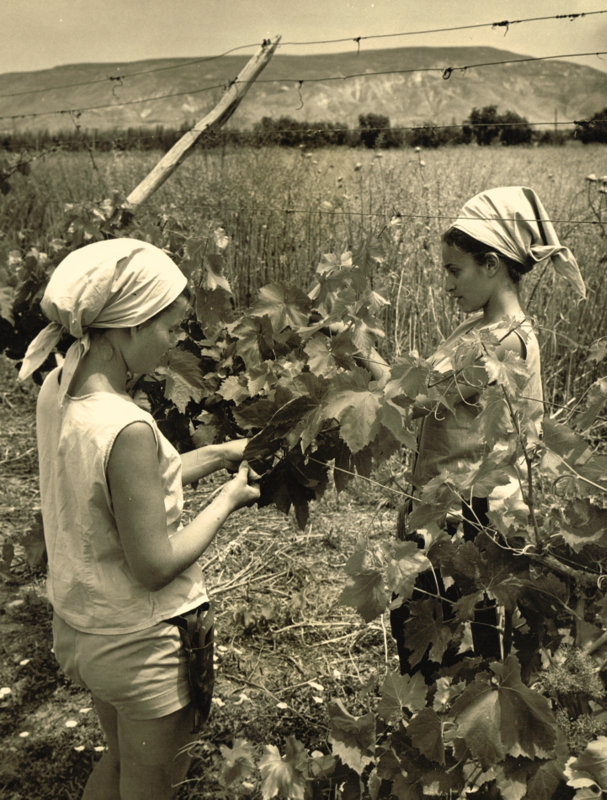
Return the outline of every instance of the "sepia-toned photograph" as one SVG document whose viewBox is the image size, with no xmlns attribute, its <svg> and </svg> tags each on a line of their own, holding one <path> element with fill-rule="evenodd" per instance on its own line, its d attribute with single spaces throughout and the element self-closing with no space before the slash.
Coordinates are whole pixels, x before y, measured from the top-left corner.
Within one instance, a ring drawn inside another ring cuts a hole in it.
<svg viewBox="0 0 607 800">
<path fill-rule="evenodd" d="M 427 0 L 300 0 L 3 0 L 0 19 L 0 800 L 596 800 L 607 796 L 607 6 L 596 0 Z"/>
</svg>

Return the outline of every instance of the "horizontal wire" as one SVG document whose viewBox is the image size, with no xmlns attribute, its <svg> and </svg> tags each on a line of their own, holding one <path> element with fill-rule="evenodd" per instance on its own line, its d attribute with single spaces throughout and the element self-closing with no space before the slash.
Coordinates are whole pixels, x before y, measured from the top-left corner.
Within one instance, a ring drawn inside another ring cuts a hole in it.
<svg viewBox="0 0 607 800">
<path fill-rule="evenodd" d="M 479 23 L 431 29 L 426 29 L 386 34 L 340 38 L 336 39 L 299 42 L 281 42 L 280 46 L 314 45 L 319 44 L 329 44 L 353 42 L 357 43 L 364 40 L 401 37 L 476 29 L 486 27 L 497 28 L 502 27 L 507 28 L 511 25 L 532 22 L 567 19 L 571 21 L 588 16 L 607 13 L 607 9 L 594 11 L 534 17 L 512 20 L 504 20 L 492 22 Z"/>
<path fill-rule="evenodd" d="M 451 74 L 457 71 L 463 72 L 474 69 L 511 64 L 539 62 L 548 60 L 607 55 L 607 51 L 596 51 L 592 52 L 563 54 L 548 56 L 511 59 L 458 66 L 438 67 L 411 68 L 400 70 L 389 70 L 351 74 L 342 76 L 335 75 L 301 80 L 290 78 L 265 79 L 259 78 L 254 82 L 258 84 L 279 83 L 291 83 L 301 88 L 306 83 L 320 83 L 334 81 L 343 81 L 359 78 L 375 77 L 380 75 L 407 74 L 419 72 L 440 72 L 445 79 L 450 78 Z M 83 112 L 111 108 L 121 108 L 148 102 L 152 102 L 187 95 L 199 94 L 218 89 L 225 89 L 229 86 L 244 84 L 247 82 L 233 80 L 228 84 L 224 83 L 195 89 L 142 98 L 135 100 L 116 103 L 101 104 L 77 108 L 57 109 L 51 111 L 26 113 L 7 115 L 0 115 L 0 120 L 32 119 L 52 115 L 62 114 L 79 115 Z"/>
<path fill-rule="evenodd" d="M 359 44 L 363 41 L 378 39 L 393 38 L 477 29 L 487 27 L 495 28 L 504 27 L 507 31 L 511 25 L 554 20 L 567 20 L 571 21 L 590 16 L 607 13 L 607 9 L 602 10 L 545 16 L 471 24 L 432 29 L 399 32 L 388 34 L 381 34 L 312 41 L 301 41 L 279 42 L 276 47 L 295 46 L 303 46 L 352 42 Z M 38 94 L 68 88 L 99 84 L 108 81 L 117 82 L 144 75 L 182 68 L 222 58 L 240 50 L 249 49 L 260 44 L 250 43 L 232 48 L 216 55 L 189 60 L 178 64 L 131 72 L 120 73 L 100 79 L 63 84 L 54 86 L 17 92 L 0 94 L 0 98 L 23 96 L 29 94 Z"/>
<path fill-rule="evenodd" d="M 274 213 L 340 216 L 375 217 L 388 217 L 402 219 L 454 220 L 459 218 L 459 213 L 449 215 L 445 214 L 412 214 L 395 211 L 389 212 L 385 211 L 371 212 L 366 212 L 355 210 L 347 210 L 325 209 L 279 208 L 264 204 L 263 209 Z M 545 220 L 553 223 L 586 224 L 601 224 L 596 220 L 584 220 L 564 218 L 548 218 Z M 257 205 L 253 208 L 224 206 L 218 209 L 222 212 L 240 213 L 245 210 L 254 211 L 259 215 L 261 211 Z M 535 218 L 524 219 L 520 217 L 514 218 L 499 217 L 504 221 L 519 222 L 517 221 L 538 222 Z M 204 207 L 215 209 L 215 205 L 203 201 L 189 206 L 198 209 Z"/>
<path fill-rule="evenodd" d="M 54 86 L 9 93 L 4 93 L 0 94 L 0 98 L 8 98 L 22 96 L 30 94 L 37 94 L 55 91 L 62 89 L 93 85 L 108 82 L 120 82 L 129 78 L 144 75 L 183 68 L 193 65 L 215 60 L 222 58 L 238 50 L 249 48 L 255 45 L 244 45 L 232 48 L 218 55 L 198 58 L 176 64 L 153 68 L 148 70 L 142 70 L 126 73 L 120 73 L 93 80 L 61 84 Z"/>
<path fill-rule="evenodd" d="M 214 203 L 201 201 L 187 205 L 187 207 L 199 210 L 204 207 L 210 209 L 215 213 L 232 213 L 236 214 L 247 211 L 259 217 L 265 211 L 280 214 L 303 214 L 325 216 L 387 218 L 401 220 L 411 219 L 416 220 L 455 220 L 459 218 L 459 213 L 449 214 L 413 214 L 396 211 L 379 211 L 375 212 L 356 210 L 344 210 L 315 208 L 313 209 L 276 207 L 268 205 L 247 207 L 223 206 L 218 209 Z M 545 219 L 547 222 L 576 225 L 601 225 L 600 220 L 588 220 L 557 217 Z M 538 222 L 535 218 L 524 219 L 519 217 L 515 218 L 502 217 L 503 221 L 521 222 Z M 179 229 L 173 230 L 169 227 L 164 227 L 165 232 L 179 233 Z"/>
</svg>

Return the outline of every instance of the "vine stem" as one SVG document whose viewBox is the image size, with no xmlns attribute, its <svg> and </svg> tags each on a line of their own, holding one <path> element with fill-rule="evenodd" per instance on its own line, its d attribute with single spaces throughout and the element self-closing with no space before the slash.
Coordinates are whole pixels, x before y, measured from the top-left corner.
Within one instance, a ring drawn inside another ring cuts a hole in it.
<svg viewBox="0 0 607 800">
<path fill-rule="evenodd" d="M 597 489 L 602 492 L 607 492 L 607 487 L 601 485 L 596 483 L 589 479 L 581 475 L 559 454 L 555 453 L 565 467 L 579 480 Z"/>
<path fill-rule="evenodd" d="M 395 489 L 382 483 L 358 473 L 353 472 L 337 466 L 333 466 L 333 469 L 351 476 L 357 478 L 364 480 L 371 484 L 400 495 L 406 498 L 419 502 L 419 498 L 409 494 L 400 489 Z M 327 467 L 332 466 L 327 462 L 325 462 L 310 456 L 310 460 L 320 465 Z"/>
<path fill-rule="evenodd" d="M 535 540 L 534 545 L 539 551 L 541 538 L 539 528 L 539 526 L 535 512 L 534 487 L 532 461 L 527 448 L 525 444 L 521 429 L 519 417 L 513 407 L 511 399 L 504 385 L 500 383 L 500 387 L 506 403 L 508 407 L 509 413 L 516 430 L 517 438 L 521 447 L 526 466 L 527 476 L 527 491 L 526 504 L 529 510 L 529 516 L 532 526 Z M 517 475 L 521 489 L 524 494 L 522 482 L 517 470 Z M 483 342 L 482 346 L 487 356 L 490 356 L 486 346 Z"/>
</svg>

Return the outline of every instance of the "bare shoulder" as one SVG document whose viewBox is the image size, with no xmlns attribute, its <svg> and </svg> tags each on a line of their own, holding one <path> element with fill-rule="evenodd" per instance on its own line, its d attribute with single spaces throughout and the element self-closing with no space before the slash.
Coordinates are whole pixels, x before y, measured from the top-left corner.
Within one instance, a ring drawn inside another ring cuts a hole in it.
<svg viewBox="0 0 607 800">
<path fill-rule="evenodd" d="M 157 445 L 155 436 L 151 426 L 147 423 L 142 421 L 134 421 L 123 428 L 116 437 L 109 457 L 108 470 L 119 469 L 134 470 L 144 469 L 151 463 L 156 464 Z"/>
<path fill-rule="evenodd" d="M 513 352 L 524 359 L 526 355 L 526 349 L 522 338 L 516 331 L 512 330 L 500 338 L 500 347 L 508 351 Z"/>
</svg>

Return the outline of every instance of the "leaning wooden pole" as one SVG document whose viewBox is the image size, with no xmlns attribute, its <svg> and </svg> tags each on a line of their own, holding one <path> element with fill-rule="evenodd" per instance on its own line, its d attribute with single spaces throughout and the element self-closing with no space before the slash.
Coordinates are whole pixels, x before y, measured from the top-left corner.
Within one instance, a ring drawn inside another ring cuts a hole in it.
<svg viewBox="0 0 607 800">
<path fill-rule="evenodd" d="M 270 60 L 281 38 L 277 36 L 273 42 L 269 40 L 264 41 L 258 53 L 253 56 L 230 85 L 228 89 L 215 108 L 202 119 L 189 131 L 180 138 L 176 143 L 162 158 L 151 171 L 128 196 L 122 206 L 124 216 L 129 217 L 155 190 L 161 186 L 180 164 L 189 150 L 201 135 L 212 127 L 219 127 L 227 121 L 237 108 L 249 89 Z"/>
</svg>

